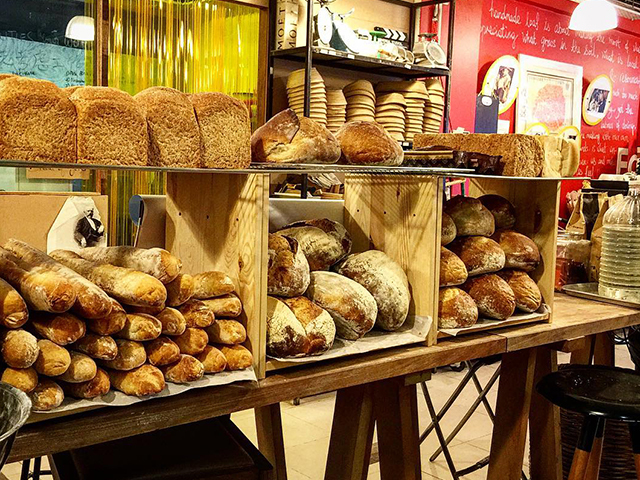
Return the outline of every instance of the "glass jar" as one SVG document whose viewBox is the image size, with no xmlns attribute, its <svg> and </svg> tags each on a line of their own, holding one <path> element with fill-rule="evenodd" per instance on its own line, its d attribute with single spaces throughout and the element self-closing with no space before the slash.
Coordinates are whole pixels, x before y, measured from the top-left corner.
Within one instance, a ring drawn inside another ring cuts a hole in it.
<svg viewBox="0 0 640 480">
<path fill-rule="evenodd" d="M 588 282 L 588 272 L 591 244 L 589 240 L 583 239 L 581 235 L 564 232 L 558 234 L 557 245 L 556 271 L 555 286 L 555 291 L 561 291 L 564 285 Z"/>
</svg>

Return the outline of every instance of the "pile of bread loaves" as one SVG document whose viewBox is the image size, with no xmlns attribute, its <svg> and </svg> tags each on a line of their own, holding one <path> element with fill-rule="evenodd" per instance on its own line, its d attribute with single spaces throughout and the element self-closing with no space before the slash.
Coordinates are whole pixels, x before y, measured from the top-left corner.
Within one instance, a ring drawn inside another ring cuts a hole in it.
<svg viewBox="0 0 640 480">
<path fill-rule="evenodd" d="M 104 395 L 114 388 L 128 395 L 144 396 L 161 392 L 165 387 L 165 382 L 186 383 L 200 379 L 206 373 L 246 369 L 253 364 L 252 354 L 240 344 L 246 340 L 245 328 L 237 319 L 243 310 L 233 282 L 224 272 L 207 272 L 192 276 L 180 273 L 182 265 L 179 259 L 163 249 L 139 249 L 131 247 L 91 247 L 76 253 L 63 250 L 52 251 L 50 256 L 21 241 L 11 239 L 0 250 L 0 351 L 4 367 L 1 379 L 30 394 L 34 410 L 45 411 L 58 407 L 66 396 L 89 399 Z"/>
<path fill-rule="evenodd" d="M 350 254 L 352 242 L 349 234 L 342 224 L 326 219 L 317 219 L 293 223 L 270 235 L 268 245 L 269 261 L 268 278 L 267 353 L 273 357 L 298 357 L 322 354 L 331 348 L 336 336 L 348 340 L 358 340 L 375 326 L 386 331 L 395 331 L 403 325 L 408 315 L 410 296 L 406 274 L 401 267 L 381 251 L 372 250 L 361 253 Z"/>
<path fill-rule="evenodd" d="M 489 194 L 478 198 L 455 196 L 445 204 L 442 222 L 442 242 L 440 263 L 439 328 L 463 328 L 475 325 L 479 316 L 496 320 L 504 320 L 512 316 L 516 310 L 529 313 L 537 311 L 542 303 L 541 293 L 536 283 L 528 274 L 537 268 L 541 260 L 539 249 L 530 238 L 513 230 L 516 223 L 515 209 L 508 200 L 498 195 Z"/>
<path fill-rule="evenodd" d="M 188 94 L 166 87 L 151 87 L 133 96 L 116 88 L 87 86 L 78 86 L 61 89 L 51 82 L 12 75 L 0 75 L 0 158 L 10 160 L 93 164 L 204 168 L 247 168 L 250 162 L 250 140 L 251 130 L 249 113 L 244 103 L 224 94 L 211 92 Z"/>
</svg>

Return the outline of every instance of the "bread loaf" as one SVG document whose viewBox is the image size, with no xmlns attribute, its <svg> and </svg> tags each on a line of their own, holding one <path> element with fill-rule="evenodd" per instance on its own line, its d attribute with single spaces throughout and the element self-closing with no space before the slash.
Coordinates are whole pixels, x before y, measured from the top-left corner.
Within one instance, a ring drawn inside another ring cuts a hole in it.
<svg viewBox="0 0 640 480">
<path fill-rule="evenodd" d="M 93 379 L 86 382 L 76 383 L 72 383 L 62 382 L 61 385 L 66 395 L 80 399 L 90 399 L 105 395 L 109 392 L 111 386 L 108 374 L 102 369 L 98 368 L 96 375 Z"/>
<path fill-rule="evenodd" d="M 215 322 L 215 315 L 212 309 L 199 300 L 192 299 L 181 306 L 178 309 L 185 319 L 186 327 L 197 327 L 204 328 L 209 326 Z"/>
<path fill-rule="evenodd" d="M 498 243 L 505 253 L 505 268 L 517 269 L 529 272 L 535 270 L 539 264 L 541 260 L 540 252 L 536 244 L 529 238 L 524 235 L 513 231 L 504 230 L 496 232 L 492 238 Z"/>
<path fill-rule="evenodd" d="M 33 365 L 37 360 L 39 353 L 39 349 L 37 340 L 33 335 L 26 331 L 21 329 L 9 330 L 0 332 L 0 349 L 4 362 L 9 366 L 15 368 L 27 368 Z"/>
<path fill-rule="evenodd" d="M 116 334 L 117 337 L 129 340 L 144 342 L 158 338 L 162 332 L 162 323 L 154 317 L 144 314 L 127 314 L 125 324 L 122 330 Z"/>
<path fill-rule="evenodd" d="M 124 304 L 135 306 L 160 306 L 166 302 L 166 289 L 160 281 L 149 275 L 136 270 L 86 260 L 73 252 L 61 250 L 56 250 L 50 254 L 55 259 L 95 283 L 109 294 Z"/>
<path fill-rule="evenodd" d="M 183 334 L 173 338 L 173 340 L 179 347 L 181 353 L 189 355 L 197 355 L 204 350 L 208 342 L 208 336 L 204 329 L 188 327 Z"/>
<path fill-rule="evenodd" d="M 233 371 L 244 370 L 252 366 L 253 362 L 253 358 L 251 353 L 248 349 L 241 345 L 226 346 L 220 345 L 215 345 L 215 347 L 219 349 L 225 357 L 227 361 L 226 370 Z"/>
<path fill-rule="evenodd" d="M 147 364 L 129 371 L 124 371 L 110 370 L 108 373 L 112 386 L 125 394 L 140 397 L 159 393 L 165 388 L 165 382 L 163 373 L 156 367 Z"/>
<path fill-rule="evenodd" d="M 408 315 L 410 299 L 410 295 L 407 277 L 403 269 L 399 265 L 383 252 L 375 250 L 370 250 L 365 252 L 349 255 L 338 269 L 338 273 L 354 280 L 366 288 L 373 296 L 377 305 L 377 311 L 376 326 L 381 329 L 389 331 L 395 331 L 403 325 Z"/>
<path fill-rule="evenodd" d="M 194 109 L 187 94 L 168 87 L 156 86 L 145 89 L 132 97 L 145 115 L 149 136 L 149 165 L 171 167 L 198 168 L 201 164 L 201 142 L 198 125 Z"/>
<path fill-rule="evenodd" d="M 69 268 L 59 263 L 41 251 L 32 247 L 26 243 L 15 239 L 11 239 L 3 246 L 21 260 L 20 261 L 28 266 L 30 271 L 34 269 L 52 270 L 67 280 L 75 288 L 76 300 L 71 310 L 82 318 L 89 319 L 104 318 L 110 314 L 112 307 L 112 301 L 105 292 L 93 283 Z"/>
<path fill-rule="evenodd" d="M 78 351 L 85 354 L 94 359 L 107 360 L 113 360 L 117 357 L 118 351 L 117 344 L 113 338 L 109 336 L 103 336 L 92 333 L 87 333 L 85 336 L 73 344 L 73 348 Z"/>
<path fill-rule="evenodd" d="M 480 316 L 500 320 L 504 320 L 513 315 L 516 306 L 514 293 L 508 283 L 495 274 L 489 274 L 471 278 L 463 285 L 463 289 L 475 300 Z"/>
<path fill-rule="evenodd" d="M 171 308 L 166 308 L 155 317 L 161 322 L 161 333 L 164 335 L 171 335 L 169 336 L 181 335 L 185 330 L 187 326 L 187 323 L 184 317 L 178 310 Z"/>
<path fill-rule="evenodd" d="M 401 165 L 404 159 L 404 154 L 399 142 L 392 138 L 382 126 L 374 122 L 362 121 L 352 121 L 345 124 L 337 131 L 336 136 L 342 150 L 341 163 L 360 165 Z"/>
<path fill-rule="evenodd" d="M 76 132 L 77 116 L 74 106 L 63 91 L 52 82 L 16 76 L 12 76 L 0 82 L 0 151 L 0 158 L 7 159 L 40 162 L 53 162 L 76 163 Z"/>
<path fill-rule="evenodd" d="M 204 168 L 228 168 L 243 169 L 249 166 L 251 159 L 251 129 L 249 113 L 244 103 L 221 93 L 211 92 L 204 92 L 190 95 L 190 99 L 194 107 L 202 141 L 202 159 Z"/>
<path fill-rule="evenodd" d="M 178 276 L 172 281 L 166 284 L 167 296 L 166 305 L 169 307 L 177 307 L 184 304 L 193 296 L 195 285 L 193 276 L 186 274 L 178 274 Z"/>
<path fill-rule="evenodd" d="M 454 287 L 440 288 L 439 296 L 438 319 L 438 325 L 439 329 L 451 329 L 466 328 L 475 325 L 478 319 L 478 309 L 473 298 L 461 289 Z"/>
<path fill-rule="evenodd" d="M 203 351 L 195 357 L 203 364 L 205 374 L 206 373 L 218 373 L 224 371 L 227 365 L 227 361 L 225 357 L 219 349 L 208 344 Z"/>
<path fill-rule="evenodd" d="M 32 405 L 32 411 L 48 411 L 58 407 L 61 405 L 64 399 L 64 393 L 61 387 L 57 383 L 50 379 L 45 378 L 41 378 L 36 387 L 29 395 Z"/>
<path fill-rule="evenodd" d="M 499 195 L 493 194 L 482 195 L 478 200 L 491 212 L 494 218 L 496 230 L 503 229 L 510 229 L 514 227 L 516 222 L 516 214 L 514 206 L 505 198 Z"/>
<path fill-rule="evenodd" d="M 441 245 L 445 246 L 452 242 L 456 238 L 457 234 L 456 225 L 451 216 L 444 212 L 442 214 L 441 241 Z"/>
<path fill-rule="evenodd" d="M 141 343 L 129 340 L 121 339 L 115 339 L 118 349 L 118 353 L 115 359 L 111 360 L 105 360 L 101 361 L 101 364 L 110 369 L 127 371 L 138 367 L 145 363 L 147 359 L 145 349 Z"/>
<path fill-rule="evenodd" d="M 306 257 L 311 271 L 326 270 L 350 253 L 352 244 L 351 236 L 340 223 L 327 219 L 317 219 L 297 222 L 288 225 L 276 233 L 296 239 Z"/>
<path fill-rule="evenodd" d="M 1 278 L 0 279 L 0 325 L 9 328 L 18 328 L 24 325 L 27 321 L 29 316 L 26 304 L 18 292 L 8 283 Z"/>
<path fill-rule="evenodd" d="M 169 283 L 177 277 L 181 270 L 182 266 L 182 262 L 176 257 L 165 250 L 160 248 L 153 248 L 147 249 L 125 246 L 116 246 L 114 247 L 91 247 L 80 250 L 79 255 L 84 259 L 99 263 L 105 263 L 142 272 L 159 280 L 164 284 Z"/>
<path fill-rule="evenodd" d="M 228 294 L 235 291 L 236 287 L 232 279 L 225 273 L 217 271 L 211 271 L 198 274 L 194 276 L 194 287 L 193 298 L 200 299 L 208 299 Z"/>
<path fill-rule="evenodd" d="M 210 299 L 202 300 L 200 301 L 213 312 L 216 318 L 220 317 L 231 318 L 238 317 L 242 312 L 242 303 L 236 294 L 227 294 L 222 296 Z"/>
<path fill-rule="evenodd" d="M 233 320 L 219 319 L 210 326 L 205 329 L 209 339 L 209 343 L 213 344 L 217 343 L 219 344 L 232 345 L 244 343 L 247 337 L 247 333 L 245 327 L 240 322 Z"/>
<path fill-rule="evenodd" d="M 71 359 L 69 352 L 64 348 L 46 339 L 38 340 L 39 354 L 34 366 L 35 369 L 39 374 L 51 377 L 62 375 L 70 367 Z"/>
<path fill-rule="evenodd" d="M 152 316 L 156 316 L 166 308 L 166 306 L 163 302 L 163 304 L 157 306 L 149 307 L 151 306 L 144 307 L 126 305 L 126 309 L 127 313 L 139 314 L 143 314 Z"/>
<path fill-rule="evenodd" d="M 297 318 L 291 309 L 282 301 L 274 297 L 267 296 L 267 352 L 269 356 L 283 358 L 301 356 L 306 355 L 310 348 L 310 343 L 303 325 Z"/>
<path fill-rule="evenodd" d="M 501 278 L 507 282 L 513 291 L 515 296 L 516 308 L 521 311 L 529 313 L 537 311 L 540 307 L 542 303 L 542 296 L 538 286 L 532 278 L 525 272 L 516 270 L 505 270 L 498 273 Z"/>
<path fill-rule="evenodd" d="M 505 254 L 501 247 L 496 242 L 489 238 L 480 236 L 474 237 L 463 237 L 457 238 L 454 242 L 449 245 L 449 249 L 460 258 L 466 267 L 469 276 L 474 276 L 482 274 L 496 272 L 505 267 Z"/>
<path fill-rule="evenodd" d="M 11 385 L 26 393 L 33 391 L 36 387 L 38 383 L 38 374 L 34 368 L 18 369 L 7 367 L 3 372 L 0 381 Z"/>
<path fill-rule="evenodd" d="M 145 344 L 145 349 L 149 363 L 156 366 L 160 366 L 174 363 L 180 359 L 180 350 L 177 344 L 168 338 L 163 336 Z"/>
<path fill-rule="evenodd" d="M 493 216 L 489 210 L 477 199 L 469 197 L 456 196 L 446 202 L 444 208 L 445 212 L 451 216 L 456 226 L 456 234 L 458 237 L 463 236 L 484 236 L 489 237 L 495 232 L 495 221 Z"/>
<path fill-rule="evenodd" d="M 340 159 L 341 151 L 339 143 L 330 131 L 320 124 L 309 118 L 299 116 L 291 109 L 287 109 L 272 117 L 269 121 L 254 132 L 251 138 L 252 161 L 257 162 L 277 163 L 324 164 L 336 163 Z"/>
<path fill-rule="evenodd" d="M 31 327 L 38 336 L 48 339 L 57 344 L 63 346 L 71 344 L 85 336 L 86 332 L 86 327 L 85 323 L 74 315 L 68 312 L 61 314 L 50 314 L 37 312 L 32 315 Z"/>
<path fill-rule="evenodd" d="M 69 97 L 75 107 L 78 116 L 77 131 L 77 151 L 78 163 L 114 165 L 148 165 L 148 138 L 147 125 L 143 112 L 129 94 L 116 88 L 92 86 L 85 86 L 75 90 Z"/>
<path fill-rule="evenodd" d="M 295 238 L 276 234 L 269 234 L 268 241 L 268 294 L 286 297 L 293 297 L 301 295 L 305 292 L 309 284 L 310 279 L 309 275 L 310 273 L 309 264 L 303 252 Z"/>
<path fill-rule="evenodd" d="M 330 314 L 325 310 L 321 308 L 305 297 L 294 297 L 292 298 L 283 299 L 284 303 L 289 307 L 297 319 L 303 325 L 308 341 L 308 346 L 305 353 L 308 355 L 317 355 L 329 350 L 333 345 L 336 333 L 336 326 Z"/>
<path fill-rule="evenodd" d="M 182 354 L 177 362 L 160 367 L 160 368 L 164 375 L 165 381 L 179 384 L 192 382 L 201 379 L 205 372 L 203 364 L 198 360 L 192 356 Z"/>
<path fill-rule="evenodd" d="M 97 366 L 94 360 L 82 353 L 74 351 L 70 352 L 71 360 L 70 364 L 67 370 L 57 378 L 63 381 L 71 383 L 77 383 L 89 381 L 95 377 L 97 372 Z"/>
<path fill-rule="evenodd" d="M 105 317 L 97 319 L 89 320 L 87 322 L 87 329 L 99 335 L 112 335 L 122 330 L 126 321 L 126 313 L 123 307 L 115 300 L 111 299 L 112 306 L 111 313 Z"/>
<path fill-rule="evenodd" d="M 468 274 L 467 269 L 463 261 L 455 254 L 446 248 L 441 246 L 440 263 L 440 279 L 439 283 L 440 287 L 454 286 L 463 284 L 467 280 Z"/>
<path fill-rule="evenodd" d="M 310 285 L 305 295 L 315 303 L 330 313 L 336 323 L 337 335 L 341 338 L 349 340 L 357 340 L 373 328 L 377 317 L 378 309 L 374 297 L 360 284 L 344 276 L 331 272 L 312 272 Z"/>
<path fill-rule="evenodd" d="M 580 165 L 580 154 L 581 144 L 580 140 L 566 139 L 558 135 L 540 135 L 535 138 L 542 144 L 544 151 L 544 162 L 542 172 L 542 177 L 570 177 L 575 175 Z"/>
</svg>

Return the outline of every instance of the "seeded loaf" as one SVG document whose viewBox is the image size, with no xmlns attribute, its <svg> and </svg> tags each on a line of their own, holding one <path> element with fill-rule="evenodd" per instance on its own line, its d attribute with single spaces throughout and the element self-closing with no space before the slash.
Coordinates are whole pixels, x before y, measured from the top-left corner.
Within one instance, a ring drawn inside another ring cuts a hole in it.
<svg viewBox="0 0 640 480">
<path fill-rule="evenodd" d="M 39 162 L 53 162 L 76 163 L 76 127 L 77 117 L 75 107 L 64 92 L 52 82 L 15 76 L 10 76 L 0 81 L 0 158 Z"/>
<path fill-rule="evenodd" d="M 268 294 L 286 297 L 294 297 L 302 295 L 306 290 L 310 281 L 310 273 L 309 264 L 306 257 L 295 238 L 277 234 L 269 234 L 268 241 Z"/>
<path fill-rule="evenodd" d="M 69 97 L 76 109 L 78 118 L 77 129 L 77 149 L 78 163 L 116 165 L 148 165 L 148 137 L 147 124 L 142 110 L 129 94 L 118 89 L 109 87 L 86 86 L 77 89 Z"/>
<path fill-rule="evenodd" d="M 462 287 L 475 301 L 480 315 L 489 318 L 499 320 L 504 320 L 513 315 L 516 306 L 515 295 L 508 283 L 499 276 L 495 274 L 489 274 L 468 279 Z"/>
<path fill-rule="evenodd" d="M 189 97 L 194 107 L 202 141 L 202 163 L 205 168 L 233 168 L 240 169 L 249 167 L 251 159 L 251 129 L 249 113 L 245 104 L 229 96 L 215 92 L 205 92 L 190 95 Z"/>
<path fill-rule="evenodd" d="M 467 269 L 463 261 L 455 254 L 445 247 L 441 247 L 440 262 L 440 275 L 439 286 L 443 287 L 459 285 L 463 284 L 467 280 L 468 274 Z"/>
<path fill-rule="evenodd" d="M 469 276 L 474 276 L 482 274 L 497 272 L 505 267 L 505 254 L 500 245 L 490 238 L 479 236 L 471 237 L 460 237 L 448 246 L 450 250 L 460 258 L 466 267 Z"/>
<path fill-rule="evenodd" d="M 330 314 L 326 311 L 305 297 L 301 296 L 282 300 L 287 305 L 304 328 L 308 341 L 307 355 L 315 355 L 320 354 L 330 349 L 334 343 L 336 332 L 336 326 Z"/>
<path fill-rule="evenodd" d="M 444 210 L 454 221 L 456 228 L 456 234 L 458 237 L 479 235 L 489 237 L 495 232 L 495 219 L 489 210 L 476 198 L 459 196 L 455 196 L 445 203 Z"/>
<path fill-rule="evenodd" d="M 438 324 L 439 329 L 462 328 L 466 328 L 475 325 L 478 319 L 478 309 L 472 297 L 459 288 L 454 287 L 440 288 L 439 295 Z"/>
<path fill-rule="evenodd" d="M 382 126 L 375 122 L 363 121 L 351 121 L 342 126 L 335 135 L 342 149 L 341 163 L 360 165 L 401 165 L 404 159 L 404 154 L 399 142 L 392 138 Z"/>
</svg>

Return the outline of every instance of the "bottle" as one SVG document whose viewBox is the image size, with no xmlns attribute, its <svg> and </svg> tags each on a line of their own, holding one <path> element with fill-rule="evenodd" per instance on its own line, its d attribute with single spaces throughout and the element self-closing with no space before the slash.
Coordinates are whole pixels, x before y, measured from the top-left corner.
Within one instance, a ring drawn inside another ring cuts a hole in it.
<svg viewBox="0 0 640 480">
<path fill-rule="evenodd" d="M 629 193 L 624 199 L 608 210 L 603 219 L 602 247 L 598 290 L 600 295 L 616 299 L 640 303 L 640 180 L 633 173 L 629 182 Z"/>
</svg>

